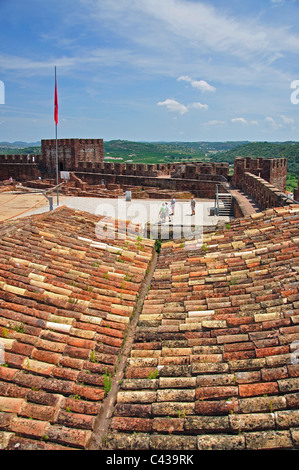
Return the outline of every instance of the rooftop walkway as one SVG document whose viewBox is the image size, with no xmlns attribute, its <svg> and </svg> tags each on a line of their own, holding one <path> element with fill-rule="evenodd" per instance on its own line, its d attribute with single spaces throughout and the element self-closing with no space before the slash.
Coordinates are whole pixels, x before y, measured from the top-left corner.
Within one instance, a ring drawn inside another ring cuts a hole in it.
<svg viewBox="0 0 299 470">
<path fill-rule="evenodd" d="M 244 216 L 245 217 L 260 211 L 259 207 L 252 198 L 238 189 L 232 189 L 231 187 L 230 192 L 237 202 Z"/>
</svg>

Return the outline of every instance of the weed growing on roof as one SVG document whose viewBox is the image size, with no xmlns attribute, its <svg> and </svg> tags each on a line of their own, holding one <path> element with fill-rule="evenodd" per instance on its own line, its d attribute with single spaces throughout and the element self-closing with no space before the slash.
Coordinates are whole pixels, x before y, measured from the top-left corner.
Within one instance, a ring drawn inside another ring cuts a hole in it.
<svg viewBox="0 0 299 470">
<path fill-rule="evenodd" d="M 109 275 L 106 271 L 106 273 L 104 273 L 103 278 L 109 280 Z"/>
<path fill-rule="evenodd" d="M 9 333 L 7 329 L 4 327 L 2 331 L 2 337 L 7 338 L 9 337 Z"/>
<path fill-rule="evenodd" d="M 24 325 L 22 322 L 21 324 L 14 327 L 14 331 L 21 333 L 24 333 Z"/>
<path fill-rule="evenodd" d="M 155 379 L 159 377 L 159 372 L 160 371 L 156 370 L 151 372 L 150 373 L 148 377 L 148 379 Z"/>
<path fill-rule="evenodd" d="M 157 239 L 155 242 L 155 251 L 158 253 L 160 253 L 161 249 L 161 240 Z"/>
<path fill-rule="evenodd" d="M 112 384 L 111 375 L 111 373 L 107 374 L 107 368 L 105 368 L 105 374 L 103 375 L 104 387 L 105 393 L 108 394 L 110 392 Z"/>
<path fill-rule="evenodd" d="M 90 356 L 90 361 L 94 363 L 97 362 L 98 362 L 98 360 L 96 356 L 96 352 L 93 350 L 92 349 Z"/>
</svg>

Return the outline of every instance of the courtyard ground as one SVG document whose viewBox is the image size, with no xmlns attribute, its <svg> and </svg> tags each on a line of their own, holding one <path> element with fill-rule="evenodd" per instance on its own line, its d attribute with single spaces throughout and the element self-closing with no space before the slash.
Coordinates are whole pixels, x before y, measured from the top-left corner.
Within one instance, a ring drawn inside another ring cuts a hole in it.
<svg viewBox="0 0 299 470">
<path fill-rule="evenodd" d="M 140 224 L 144 226 L 148 223 L 152 225 L 159 224 L 160 220 L 159 212 L 163 202 L 168 202 L 169 206 L 171 201 L 164 201 L 160 199 L 134 199 L 127 201 L 125 196 L 117 198 L 103 198 L 75 197 L 59 196 L 59 206 L 66 206 L 73 209 L 77 209 L 97 215 L 103 215 L 118 220 L 127 220 L 134 224 Z M 10 219 L 48 212 L 50 209 L 49 202 L 44 195 L 39 193 L 21 194 L 10 192 L 0 193 L 0 222 Z M 223 217 L 219 218 L 210 214 L 210 209 L 214 207 L 214 200 L 197 199 L 196 210 L 195 216 L 191 216 L 190 200 L 176 200 L 175 213 L 170 220 L 173 225 L 185 227 L 195 226 L 199 227 L 208 226 L 215 226 L 219 220 L 227 222 L 231 219 L 228 217 Z M 56 194 L 53 198 L 53 209 L 57 208 Z M 166 225 L 170 221 L 166 220 Z"/>
</svg>

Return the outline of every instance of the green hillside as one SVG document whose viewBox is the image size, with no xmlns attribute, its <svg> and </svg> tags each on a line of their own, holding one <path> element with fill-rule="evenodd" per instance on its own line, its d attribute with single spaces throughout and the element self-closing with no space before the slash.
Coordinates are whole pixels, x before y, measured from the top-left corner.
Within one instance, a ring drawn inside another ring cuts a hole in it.
<svg viewBox="0 0 299 470">
<path fill-rule="evenodd" d="M 224 161 L 232 164 L 236 156 L 249 157 L 272 158 L 287 158 L 288 162 L 288 166 L 287 183 L 286 188 L 288 191 L 292 191 L 298 187 L 299 159 L 299 142 L 279 142 L 275 143 L 263 142 L 254 142 L 245 144 L 216 155 L 213 158 L 214 161 Z"/>
<path fill-rule="evenodd" d="M 299 163 L 299 142 L 280 142 L 276 143 L 262 142 L 255 142 L 251 143 L 248 143 L 214 156 L 214 161 L 225 161 L 230 163 L 234 162 L 235 157 L 239 156 L 246 157 L 278 158 L 288 158 L 288 170 L 291 172 L 297 172 Z"/>
<path fill-rule="evenodd" d="M 41 152 L 41 148 L 36 146 L 32 147 L 21 147 L 23 148 L 15 147 L 2 147 L 0 143 L 0 154 L 25 154 L 40 154 Z"/>
<path fill-rule="evenodd" d="M 156 142 L 135 142 L 122 140 L 104 141 L 104 155 L 106 159 L 111 158 L 120 158 L 124 161 L 131 161 L 141 163 L 157 163 L 187 161 L 208 161 L 212 160 L 212 156 L 220 152 L 230 150 L 244 142 Z"/>
</svg>

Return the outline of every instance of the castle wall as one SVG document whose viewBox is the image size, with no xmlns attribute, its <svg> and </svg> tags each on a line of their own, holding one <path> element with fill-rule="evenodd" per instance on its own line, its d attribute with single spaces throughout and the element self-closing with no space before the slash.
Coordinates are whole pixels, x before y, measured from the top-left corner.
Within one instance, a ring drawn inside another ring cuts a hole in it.
<svg viewBox="0 0 299 470">
<path fill-rule="evenodd" d="M 159 178 L 148 176 L 128 175 L 124 174 L 120 175 L 114 174 L 90 173 L 86 171 L 75 172 L 76 176 L 90 185 L 100 185 L 103 179 L 106 186 L 114 184 L 117 184 L 121 186 L 140 186 L 145 188 L 155 188 L 163 190 L 169 190 L 174 192 L 179 191 L 188 191 L 192 193 L 197 197 L 210 199 L 215 197 L 215 189 L 220 180 L 216 175 L 212 176 L 206 176 L 206 179 L 178 179 L 180 178 L 159 177 Z"/>
<path fill-rule="evenodd" d="M 248 172 L 243 175 L 242 190 L 248 195 L 252 197 L 258 203 L 262 210 L 269 208 L 283 206 L 292 203 L 287 197 L 282 194 L 281 190 L 262 178 L 252 174 Z"/>
<path fill-rule="evenodd" d="M 113 187 L 113 185 L 123 187 L 142 187 L 144 191 L 156 188 L 158 197 L 159 190 L 166 190 L 176 192 L 191 192 L 195 197 L 213 199 L 215 196 L 216 184 L 230 180 L 228 163 L 201 162 L 146 164 L 129 162 L 104 162 L 103 139 L 58 139 L 57 143 L 58 147 L 59 171 L 68 171 L 73 174 L 74 178 L 78 177 L 84 187 L 102 185 Z M 287 171 L 287 162 L 286 158 L 276 159 L 251 158 L 236 157 L 234 167 L 233 184 L 249 195 L 264 209 L 290 203 L 281 193 L 285 191 Z M 11 177 L 15 180 L 22 182 L 36 180 L 40 177 L 54 177 L 56 173 L 56 140 L 42 140 L 42 155 L 0 155 L 0 179 L 5 180 Z M 224 186 L 220 191 L 226 192 Z M 297 191 L 295 198 L 299 196 Z"/>
<path fill-rule="evenodd" d="M 198 197 L 211 198 L 215 197 L 215 186 L 228 175 L 228 164 L 220 164 L 216 163 L 208 164 L 201 162 L 186 164 L 175 163 L 155 164 L 104 162 L 102 158 L 101 139 L 96 150 L 93 139 L 87 139 L 80 141 L 80 139 L 58 139 L 59 171 L 75 171 L 87 182 L 91 185 L 101 184 L 103 180 L 108 184 L 118 184 L 126 186 L 133 185 L 137 186 L 154 187 L 176 191 L 191 191 Z M 11 176 L 16 180 L 23 182 L 37 179 L 42 176 L 51 177 L 56 176 L 56 140 L 42 140 L 42 155 L 33 156 L 21 155 L 6 155 L 0 156 L 0 179 L 7 179 Z"/>
<path fill-rule="evenodd" d="M 4 154 L 0 156 L 0 180 L 7 180 L 11 177 L 15 180 L 21 182 L 25 182 L 31 179 L 38 179 L 41 175 L 40 169 L 41 155 L 20 155 Z"/>
<path fill-rule="evenodd" d="M 172 178 L 176 178 L 197 179 L 203 175 L 223 176 L 224 178 L 228 179 L 229 175 L 229 167 L 228 163 L 221 163 L 211 162 L 207 163 L 203 162 L 195 162 L 193 163 L 173 164 L 170 173 Z"/>
<path fill-rule="evenodd" d="M 234 163 L 234 168 L 233 183 L 236 188 L 242 189 L 244 174 L 248 172 L 265 180 L 284 192 L 286 188 L 287 170 L 287 158 L 272 158 L 266 159 L 262 158 L 240 157 L 236 157 Z"/>
<path fill-rule="evenodd" d="M 79 162 L 85 162 L 91 165 L 102 163 L 104 159 L 103 139 L 57 139 L 58 161 L 58 165 L 59 171 L 73 171 L 78 168 Z M 43 163 L 45 172 L 52 175 L 56 173 L 56 139 L 41 140 Z"/>
</svg>

